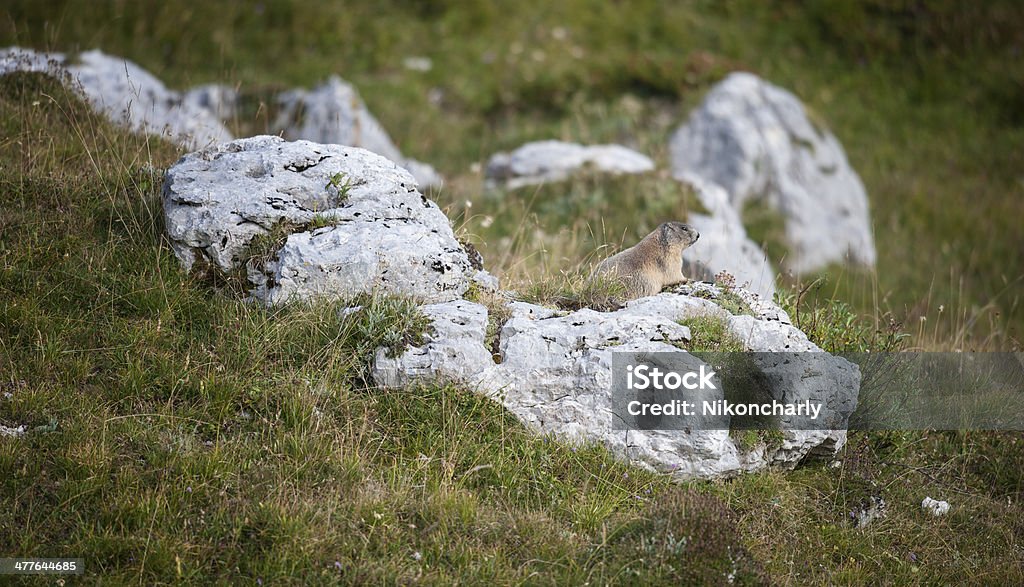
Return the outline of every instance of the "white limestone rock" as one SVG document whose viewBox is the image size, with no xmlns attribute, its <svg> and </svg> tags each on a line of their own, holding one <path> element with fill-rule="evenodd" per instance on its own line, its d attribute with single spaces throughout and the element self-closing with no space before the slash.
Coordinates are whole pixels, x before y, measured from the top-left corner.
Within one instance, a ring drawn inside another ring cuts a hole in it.
<svg viewBox="0 0 1024 587">
<path fill-rule="evenodd" d="M 0 437 L 11 437 L 16 438 L 24 435 L 26 430 L 24 425 L 16 427 L 9 427 L 0 425 Z"/>
<path fill-rule="evenodd" d="M 752 293 L 744 294 L 757 303 L 756 316 L 733 316 L 708 299 L 675 293 L 663 293 L 629 302 L 624 308 L 608 314 L 585 309 L 570 313 L 521 302 L 509 303 L 513 316 L 500 328 L 500 363 L 493 362 L 485 343 L 487 308 L 460 300 L 423 308 L 435 325 L 426 343 L 391 358 L 379 350 L 371 373 L 378 384 L 393 387 L 425 380 L 456 381 L 493 397 L 531 428 L 571 442 L 599 442 L 624 459 L 649 469 L 671 473 L 679 478 L 728 476 L 769 466 L 792 468 L 810 454 L 833 454 L 845 441 L 845 422 L 855 405 L 860 376 L 857 367 L 840 358 L 823 358 L 820 350 L 789 324 L 785 312 Z M 763 443 L 748 449 L 738 447 L 727 430 L 685 431 L 615 430 L 612 425 L 611 370 L 613 351 L 678 353 L 696 365 L 700 361 L 683 350 L 692 336 L 690 329 L 677 323 L 684 318 L 711 314 L 725 320 L 751 351 L 789 350 L 808 351 L 807 369 L 795 370 L 772 361 L 779 357 L 766 354 L 760 365 L 781 401 L 822 400 L 824 415 L 836 430 L 784 430 L 781 446 L 770 447 Z"/>
<path fill-rule="evenodd" d="M 431 321 L 431 326 L 424 335 L 425 346 L 410 348 L 399 357 L 389 357 L 386 349 L 377 349 L 374 365 L 374 376 L 377 383 L 387 387 L 399 387 L 415 379 L 447 380 L 479 384 L 481 374 L 494 365 L 492 355 L 484 345 L 488 320 L 488 312 L 485 306 L 464 300 L 455 300 L 447 302 L 422 306 L 419 311 Z"/>
<path fill-rule="evenodd" d="M 425 163 L 403 157 L 383 127 L 369 111 L 354 87 L 337 76 L 332 76 L 326 81 L 312 90 L 296 89 L 278 95 L 278 100 L 281 110 L 274 124 L 276 132 L 281 132 L 285 138 L 292 140 L 304 139 L 319 143 L 345 145 L 363 148 L 388 158 L 410 171 L 420 186 L 426 188 L 440 185 L 443 180 L 433 167 Z"/>
<path fill-rule="evenodd" d="M 61 53 L 47 53 L 11 47 L 0 51 L 0 72 L 5 73 L 13 70 L 46 72 L 62 77 L 66 72 L 71 78 L 72 86 L 82 92 L 92 107 L 116 123 L 124 125 L 134 131 L 164 136 L 189 148 L 203 147 L 218 142 L 231 140 L 232 136 L 214 112 L 197 104 L 194 100 L 184 100 L 181 93 L 170 90 L 157 78 L 133 62 L 95 50 L 83 52 L 70 61 Z"/>
<path fill-rule="evenodd" d="M 773 321 L 785 324 L 791 324 L 788 314 L 770 299 L 763 297 L 757 293 L 742 287 L 733 287 L 728 290 L 741 299 L 750 309 L 754 317 L 762 321 Z M 672 287 L 668 291 L 685 295 L 713 301 L 719 299 L 725 291 L 721 287 L 708 283 L 696 281 L 692 281 Z M 729 318 L 728 312 L 727 312 L 719 316 Z"/>
<path fill-rule="evenodd" d="M 728 196 L 721 187 L 692 174 L 682 174 L 680 180 L 691 186 L 710 215 L 694 213 L 689 214 L 687 222 L 696 228 L 701 235 L 699 241 L 683 251 L 682 259 L 705 265 L 713 275 L 723 271 L 735 277 L 735 285 L 751 290 L 770 300 L 774 295 L 776 274 L 763 250 L 748 237 L 739 215 L 728 201 Z"/>
<path fill-rule="evenodd" d="M 34 50 L 11 46 L 0 50 L 0 75 L 5 75 L 16 71 L 50 73 L 60 75 L 65 73 L 64 67 L 65 57 L 63 53 L 52 53 L 38 52 Z"/>
<path fill-rule="evenodd" d="M 181 93 L 168 90 L 160 80 L 131 61 L 93 50 L 79 54 L 77 62 L 68 66 L 68 70 L 82 88 L 93 107 L 104 112 L 113 120 L 126 125 L 133 130 L 167 136 L 173 140 L 190 148 L 203 147 L 215 143 L 231 140 L 232 136 L 212 111 L 182 101 Z"/>
<path fill-rule="evenodd" d="M 926 496 L 923 500 L 921 506 L 923 510 L 931 514 L 935 517 L 941 517 L 947 514 L 950 509 L 950 504 L 946 501 L 940 500 L 936 500 Z"/>
<path fill-rule="evenodd" d="M 222 84 L 204 84 L 191 89 L 184 93 L 182 99 L 184 107 L 193 110 L 205 110 L 211 112 L 220 120 L 228 120 L 235 116 L 240 94 L 235 88 Z"/>
<path fill-rule="evenodd" d="M 562 141 L 549 140 L 528 143 L 509 153 L 498 153 L 492 156 L 486 167 L 486 177 L 493 184 L 500 184 L 509 189 L 565 180 L 574 174 L 584 170 L 589 170 L 613 174 L 637 174 L 652 171 L 655 166 L 649 157 L 620 145 L 615 144 L 586 146 Z"/>
<path fill-rule="evenodd" d="M 674 133 L 669 144 L 672 170 L 677 177 L 692 174 L 724 187 L 734 209 L 740 211 L 747 200 L 761 198 L 784 216 L 791 255 L 784 262 L 795 273 L 808 273 L 839 261 L 874 267 L 876 256 L 865 189 L 858 175 L 850 166 L 840 143 L 830 132 L 814 124 L 808 117 L 803 105 L 793 94 L 748 73 L 734 73 L 714 87 L 686 124 Z"/>
<path fill-rule="evenodd" d="M 751 358 L 765 375 L 771 379 L 774 387 L 782 391 L 787 402 L 810 400 L 821 405 L 822 430 L 784 430 L 784 443 L 772 456 L 773 465 L 796 466 L 798 458 L 808 454 L 831 455 L 845 444 L 848 418 L 856 408 L 860 381 L 859 367 L 838 356 L 826 362 L 811 353 L 822 353 L 821 349 L 808 340 L 805 334 L 794 326 L 777 321 L 769 321 L 749 316 L 732 316 L 729 323 L 730 332 L 744 342 L 746 350 L 752 352 Z M 781 418 L 784 427 L 787 418 Z"/>
<path fill-rule="evenodd" d="M 271 304 L 316 297 L 345 298 L 372 292 L 402 294 L 432 303 L 459 298 L 482 268 L 455 238 L 445 213 L 418 191 L 410 174 L 390 161 L 365 149 L 300 141 L 288 142 L 278 137 L 262 136 L 227 143 L 189 154 L 167 171 L 163 194 L 166 229 L 175 252 L 187 269 L 197 262 L 209 263 L 226 272 L 239 269 L 254 238 L 275 232 L 287 234 L 284 244 L 263 263 L 251 262 L 245 267 L 256 299 Z M 315 221 L 319 228 L 308 228 Z"/>
</svg>

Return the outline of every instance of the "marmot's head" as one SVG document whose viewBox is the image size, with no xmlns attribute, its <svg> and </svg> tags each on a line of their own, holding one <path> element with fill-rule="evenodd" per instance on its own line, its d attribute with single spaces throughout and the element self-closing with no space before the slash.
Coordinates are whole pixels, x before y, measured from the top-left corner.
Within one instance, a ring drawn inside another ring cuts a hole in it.
<svg viewBox="0 0 1024 587">
<path fill-rule="evenodd" d="M 696 242 L 700 236 L 699 232 L 691 226 L 680 222 L 665 222 L 658 227 L 655 232 L 661 245 L 666 248 L 678 248 L 682 251 Z"/>
</svg>

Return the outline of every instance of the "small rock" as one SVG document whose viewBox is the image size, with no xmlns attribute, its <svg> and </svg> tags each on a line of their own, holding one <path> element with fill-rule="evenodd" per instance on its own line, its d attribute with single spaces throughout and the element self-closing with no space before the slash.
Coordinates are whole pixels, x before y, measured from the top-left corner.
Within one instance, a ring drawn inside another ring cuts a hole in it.
<svg viewBox="0 0 1024 587">
<path fill-rule="evenodd" d="M 428 72 L 433 68 L 433 63 L 431 59 L 427 57 L 417 56 L 411 56 L 405 58 L 403 61 L 403 66 L 410 71 L 423 72 Z"/>
<path fill-rule="evenodd" d="M 492 156 L 486 167 L 486 176 L 492 184 L 500 183 L 509 189 L 564 180 L 572 175 L 585 169 L 614 174 L 637 174 L 654 170 L 654 163 L 649 157 L 620 145 L 606 145 L 584 146 L 580 144 L 549 140 L 528 143 L 509 153 L 498 153 Z"/>
<path fill-rule="evenodd" d="M 737 212 L 729 204 L 728 197 L 723 188 L 692 174 L 681 174 L 680 180 L 692 186 L 705 208 L 711 211 L 710 215 L 690 213 L 686 221 L 701 233 L 700 240 L 683 251 L 683 259 L 705 265 L 714 274 L 724 271 L 734 276 L 738 286 L 750 290 L 769 300 L 774 296 L 776 274 L 763 250 L 749 238 Z"/>
<path fill-rule="evenodd" d="M 0 437 L 19 437 L 24 435 L 26 429 L 24 425 L 19 426 L 15 428 L 0 425 Z"/>
<path fill-rule="evenodd" d="M 344 318 L 350 315 L 355 314 L 359 312 L 363 309 L 363 306 L 356 305 L 358 306 L 354 306 L 343 308 L 339 311 L 339 317 Z"/>
<path fill-rule="evenodd" d="M 940 517 L 946 515 L 950 509 L 950 505 L 947 501 L 935 500 L 929 497 L 925 497 L 921 504 L 922 509 L 936 517 Z"/>
<path fill-rule="evenodd" d="M 66 72 L 64 68 L 65 56 L 61 53 L 45 53 L 13 46 L 0 49 L 0 76 L 17 71 L 59 74 Z"/>
<path fill-rule="evenodd" d="M 887 512 L 887 504 L 883 498 L 874 496 L 870 496 L 870 501 L 867 505 L 856 512 L 856 528 L 865 528 L 878 519 L 884 518 Z"/>
<path fill-rule="evenodd" d="M 133 130 L 156 134 L 168 134 L 173 140 L 191 148 L 200 147 L 233 139 L 231 134 L 213 112 L 182 101 L 181 94 L 167 89 L 161 81 L 136 64 L 123 58 L 108 55 L 96 49 L 79 54 L 77 63 L 67 67 L 73 78 L 79 82 L 90 102 L 95 108 L 104 112 L 113 120 L 125 124 Z"/>
<path fill-rule="evenodd" d="M 185 107 L 193 109 L 203 109 L 213 113 L 219 120 L 230 120 L 236 113 L 236 109 L 238 105 L 239 95 L 235 89 L 229 86 L 221 84 L 206 84 L 191 89 L 184 93 L 182 102 Z"/>
</svg>

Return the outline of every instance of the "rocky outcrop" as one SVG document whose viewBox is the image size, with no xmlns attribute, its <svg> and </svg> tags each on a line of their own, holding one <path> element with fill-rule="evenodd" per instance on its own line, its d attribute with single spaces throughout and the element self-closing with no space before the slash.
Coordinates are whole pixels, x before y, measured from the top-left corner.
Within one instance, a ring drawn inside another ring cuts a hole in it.
<svg viewBox="0 0 1024 587">
<path fill-rule="evenodd" d="M 679 177 L 689 174 L 721 186 L 729 196 L 732 207 L 739 212 L 747 200 L 762 199 L 785 217 L 787 238 L 791 251 L 785 262 L 787 268 L 797 273 L 812 272 L 837 261 L 873 266 L 876 258 L 865 189 L 859 177 L 849 164 L 841 145 L 831 133 L 810 119 L 805 108 L 794 95 L 749 73 L 734 73 L 713 88 L 686 124 L 676 131 L 669 142 L 672 172 Z"/>
<path fill-rule="evenodd" d="M 417 190 L 415 181 L 408 172 L 387 159 L 363 149 L 261 136 L 223 144 L 187 155 L 168 170 L 163 193 L 166 230 L 176 254 L 187 269 L 200 262 L 227 272 L 245 270 L 255 298 L 269 304 L 319 297 L 350 298 L 361 293 L 377 292 L 409 296 L 429 303 L 456 299 L 466 292 L 475 276 L 485 283 L 488 277 L 455 238 L 445 214 Z"/>
<path fill-rule="evenodd" d="M 830 454 L 845 442 L 845 424 L 856 405 L 860 374 L 852 363 L 825 354 L 791 324 L 784 310 L 743 289 L 735 292 L 751 304 L 753 315 L 734 316 L 706 297 L 722 296 L 721 289 L 702 284 L 629 302 L 622 310 L 606 313 L 585 309 L 570 313 L 521 302 L 510 303 L 511 317 L 500 329 L 500 364 L 492 361 L 485 343 L 487 308 L 462 300 L 423 307 L 433 326 L 424 344 L 391 358 L 384 350 L 378 351 L 372 372 L 376 381 L 383 386 L 400 386 L 419 381 L 446 380 L 468 385 L 496 399 L 531 428 L 573 442 L 597 442 L 636 465 L 686 478 L 729 475 L 770 466 L 791 468 L 811 454 Z M 795 364 L 782 362 L 779 355 L 753 355 L 779 401 L 822 400 L 827 420 L 836 429 L 814 430 L 784 430 L 781 443 L 740 447 L 727 430 L 617 430 L 612 424 L 612 358 L 614 352 L 673 353 L 686 355 L 693 332 L 678 322 L 688 317 L 711 315 L 723 320 L 748 351 L 799 353 Z"/>
<path fill-rule="evenodd" d="M 133 62 L 95 50 L 81 53 L 70 63 L 63 54 L 55 53 L 49 54 L 13 47 L 0 51 L 0 71 L 5 73 L 13 70 L 47 72 L 62 76 L 68 74 L 74 86 L 81 91 L 92 106 L 116 123 L 122 124 L 135 131 L 164 136 L 188 148 L 204 147 L 213 143 L 231 140 L 232 136 L 214 112 L 184 98 L 181 93 L 170 90 L 157 78 Z"/>
<path fill-rule="evenodd" d="M 585 170 L 613 174 L 637 174 L 654 170 L 654 163 L 649 157 L 620 145 L 597 145 L 589 146 L 559 141 L 549 140 L 528 143 L 509 153 L 498 153 L 492 156 L 486 167 L 486 178 L 494 185 L 500 184 L 509 189 L 564 180 L 577 173 Z"/>
<path fill-rule="evenodd" d="M 235 116 L 240 94 L 236 89 L 220 84 L 201 85 L 184 92 L 171 91 L 160 80 L 133 62 L 95 50 L 83 52 L 72 61 L 59 53 L 46 53 L 15 47 L 0 50 L 0 75 L 12 71 L 37 71 L 63 76 L 67 73 L 72 84 L 82 92 L 92 106 L 112 120 L 133 130 L 163 136 L 191 150 L 232 140 L 233 136 L 223 123 Z M 354 88 L 336 76 L 332 77 L 313 90 L 296 89 L 279 94 L 280 113 L 274 122 L 274 131 L 292 140 L 304 139 L 319 143 L 361 147 L 390 159 L 408 170 L 421 188 L 441 186 L 443 179 L 432 166 L 403 156 L 380 124 L 368 110 Z"/>
<path fill-rule="evenodd" d="M 488 307 L 464 299 L 474 281 L 481 287 L 497 287 L 482 269 L 482 260 L 458 243 L 443 212 L 417 190 L 410 174 L 391 161 L 363 149 L 265 137 L 234 141 L 189 154 L 168 170 L 164 187 L 165 226 L 175 252 L 187 268 L 200 264 L 247 277 L 253 297 L 269 305 L 318 298 L 348 299 L 369 292 L 409 296 L 424 302 L 421 311 L 431 322 L 422 342 L 394 357 L 382 348 L 371 366 L 373 379 L 381 386 L 403 386 L 414 382 L 453 381 L 493 397 L 532 429 L 572 442 L 597 442 L 634 464 L 688 478 L 728 475 L 769 466 L 792 467 L 811 454 L 832 452 L 844 442 L 846 420 L 855 405 L 859 374 L 855 366 L 819 351 L 775 304 L 746 289 L 733 289 L 730 299 L 751 314 L 734 315 L 722 308 L 728 293 L 709 284 L 695 283 L 677 287 L 674 291 L 635 300 L 613 313 L 587 309 L 565 312 L 523 302 L 505 301 L 510 317 L 498 328 L 498 363 L 493 360 Z M 715 316 L 747 350 L 800 353 L 784 362 L 775 354 L 752 359 L 780 401 L 816 400 L 825 407 L 827 429 L 785 429 L 779 442 L 740 446 L 728 429 L 690 430 L 621 430 L 612 425 L 612 361 L 618 352 L 664 352 L 697 364 L 701 360 L 688 352 L 695 333 L 679 321 L 692 316 Z"/>
<path fill-rule="evenodd" d="M 424 163 L 403 157 L 385 130 L 367 108 L 355 88 L 337 76 L 332 76 L 325 82 L 312 90 L 295 89 L 281 94 L 278 98 L 280 113 L 275 123 L 275 130 L 290 140 L 304 139 L 320 143 L 361 147 L 390 159 L 410 171 L 421 187 L 441 185 L 442 178 L 432 167 Z"/>
</svg>

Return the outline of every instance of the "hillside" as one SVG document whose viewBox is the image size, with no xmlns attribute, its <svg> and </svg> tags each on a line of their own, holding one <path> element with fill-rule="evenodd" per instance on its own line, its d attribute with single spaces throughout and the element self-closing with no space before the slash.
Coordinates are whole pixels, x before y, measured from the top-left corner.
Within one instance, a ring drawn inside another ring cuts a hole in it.
<svg viewBox="0 0 1024 587">
<path fill-rule="evenodd" d="M 621 464 L 602 448 L 570 446 L 532 434 L 495 403 L 453 385 L 379 391 L 368 384 L 367 367 L 375 348 L 405 346 L 425 327 L 408 299 L 368 298 L 357 320 L 342 320 L 339 303 L 268 310 L 240 301 L 233 283 L 183 273 L 164 239 L 159 197 L 164 171 L 184 153 L 176 146 L 115 128 L 55 80 L 38 73 L 0 77 L 0 326 L 0 424 L 27 426 L 24 437 L 0 439 L 0 556 L 85 556 L 88 583 L 632 583 L 998 583 L 1024 583 L 1024 436 L 1019 432 L 857 432 L 836 460 L 732 479 L 682 484 Z M 406 154 L 432 163 L 449 179 L 435 197 L 504 282 L 530 292 L 554 286 L 603 246 L 635 241 L 667 217 L 682 216 L 693 200 L 657 175 L 609 180 L 594 176 L 498 199 L 485 191 L 479 167 L 491 153 L 542 138 L 631 144 L 664 164 L 667 137 L 713 82 L 732 69 L 750 69 L 796 92 L 836 132 L 868 188 L 880 263 L 873 274 L 838 267 L 786 287 L 779 299 L 813 340 L 826 350 L 960 349 L 1018 350 L 1022 324 L 1024 145 L 1020 9 L 1013 3 L 901 11 L 885 2 L 833 3 L 833 10 L 803 9 L 796 3 L 631 3 L 628 11 L 584 0 L 549 6 L 423 3 L 308 8 L 286 1 L 224 7 L 209 3 L 13 2 L 0 26 L 0 44 L 73 52 L 96 47 L 137 61 L 178 89 L 213 81 L 237 84 L 247 101 L 231 128 L 255 133 L 267 127 L 266 96 L 284 87 L 310 86 L 337 72 L 354 84 Z M 752 208 L 752 231 L 778 253 L 777 219 Z M 950 515 L 934 519 L 919 507 L 926 495 L 953 503 Z M 857 518 L 883 498 L 885 516 L 861 528 Z M 405 68 L 406 57 L 430 57 L 429 72 Z"/>
</svg>

